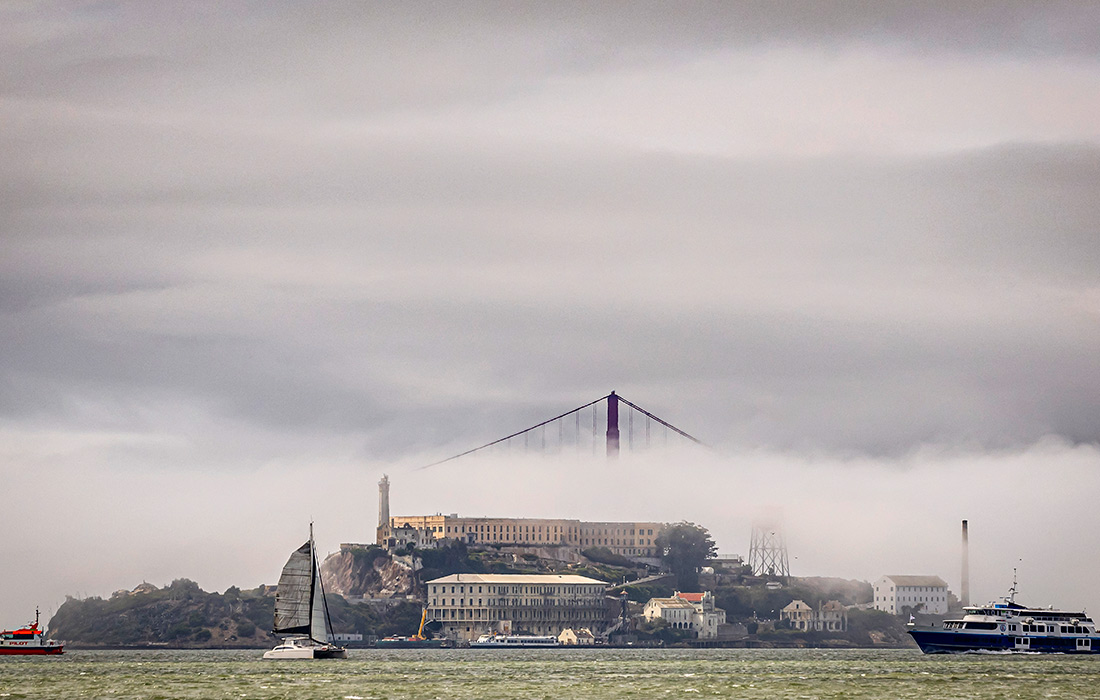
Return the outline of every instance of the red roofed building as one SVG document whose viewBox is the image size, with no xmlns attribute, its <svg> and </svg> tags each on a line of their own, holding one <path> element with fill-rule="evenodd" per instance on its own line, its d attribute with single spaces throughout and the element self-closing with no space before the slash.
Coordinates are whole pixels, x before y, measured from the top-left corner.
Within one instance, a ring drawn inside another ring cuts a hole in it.
<svg viewBox="0 0 1100 700">
<path fill-rule="evenodd" d="M 687 593 L 676 591 L 673 596 L 692 605 L 695 611 L 693 619 L 693 628 L 697 633 L 697 638 L 713 638 L 718 636 L 718 627 L 726 623 L 726 614 L 724 610 L 715 607 L 713 593 L 709 591 L 697 593 Z"/>
</svg>

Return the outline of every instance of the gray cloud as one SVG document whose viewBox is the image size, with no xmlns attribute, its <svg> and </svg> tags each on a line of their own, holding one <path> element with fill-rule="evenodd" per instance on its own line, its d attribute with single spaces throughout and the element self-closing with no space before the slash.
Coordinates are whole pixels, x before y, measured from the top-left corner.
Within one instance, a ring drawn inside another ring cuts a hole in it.
<svg viewBox="0 0 1100 700">
<path fill-rule="evenodd" d="M 865 161 L 847 159 L 770 163 L 650 157 L 544 156 L 539 167 L 521 153 L 479 161 L 474 153 L 437 154 L 435 171 L 393 159 L 381 192 L 373 175 L 358 183 L 345 167 L 313 170 L 323 182 L 340 181 L 360 194 L 283 189 L 285 216 L 272 219 L 266 182 L 238 183 L 243 200 L 228 207 L 217 194 L 159 212 L 122 200 L 105 237 L 81 235 L 79 216 L 43 235 L 29 225 L 5 252 L 6 305 L 23 310 L 6 317 L 6 375 L 23 377 L 25 389 L 4 401 L 13 415 L 51 394 L 24 379 L 34 375 L 57 389 L 100 394 L 128 390 L 186 397 L 260 423 L 357 429 L 383 419 L 392 435 L 408 432 L 431 395 L 405 401 L 403 382 L 462 386 L 442 407 L 458 414 L 433 423 L 438 437 L 457 438 L 475 428 L 465 418 L 487 388 L 513 385 L 535 393 L 564 385 L 576 389 L 541 409 L 544 413 L 636 382 L 676 405 L 674 385 L 696 378 L 686 424 L 699 425 L 718 443 L 733 440 L 779 447 L 897 452 L 929 440 L 1025 443 L 1052 432 L 1079 441 L 1099 438 L 1087 417 L 1096 407 L 1096 313 L 1087 296 L 1097 272 L 1098 152 L 1094 147 L 1012 147 L 981 153 L 911 160 Z"/>
</svg>

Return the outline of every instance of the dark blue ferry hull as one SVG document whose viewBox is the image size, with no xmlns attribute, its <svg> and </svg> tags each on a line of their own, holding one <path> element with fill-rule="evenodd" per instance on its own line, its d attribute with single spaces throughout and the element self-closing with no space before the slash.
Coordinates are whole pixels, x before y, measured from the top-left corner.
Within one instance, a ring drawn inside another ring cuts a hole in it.
<svg viewBox="0 0 1100 700">
<path fill-rule="evenodd" d="M 963 631 L 932 629 L 909 629 L 909 633 L 924 653 L 1006 652 L 1080 654 L 1100 654 L 1100 637 L 1088 638 L 1089 644 L 1082 645 L 1079 637 L 1035 636 L 1027 636 L 1028 646 L 1018 645 L 1016 640 L 1025 638 L 1007 634 L 974 634 Z"/>
</svg>

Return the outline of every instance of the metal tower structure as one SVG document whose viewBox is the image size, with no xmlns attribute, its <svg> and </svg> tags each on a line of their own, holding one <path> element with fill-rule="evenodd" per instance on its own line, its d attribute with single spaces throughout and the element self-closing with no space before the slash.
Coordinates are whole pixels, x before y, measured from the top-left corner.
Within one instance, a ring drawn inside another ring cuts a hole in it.
<svg viewBox="0 0 1100 700">
<path fill-rule="evenodd" d="M 752 570 L 754 576 L 771 576 L 785 578 L 790 576 L 787 547 L 782 529 L 778 522 L 771 522 L 759 521 L 754 523 L 752 529 L 748 563 Z"/>
</svg>

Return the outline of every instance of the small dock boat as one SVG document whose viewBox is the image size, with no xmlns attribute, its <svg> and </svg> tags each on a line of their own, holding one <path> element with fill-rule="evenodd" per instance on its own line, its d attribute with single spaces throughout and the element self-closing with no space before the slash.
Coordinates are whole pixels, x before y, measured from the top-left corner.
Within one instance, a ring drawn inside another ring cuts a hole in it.
<svg viewBox="0 0 1100 700">
<path fill-rule="evenodd" d="M 44 638 L 44 633 L 40 626 L 40 617 L 37 607 L 34 622 L 15 630 L 8 630 L 0 631 L 0 655 L 55 655 L 63 653 L 63 644 Z"/>
</svg>

